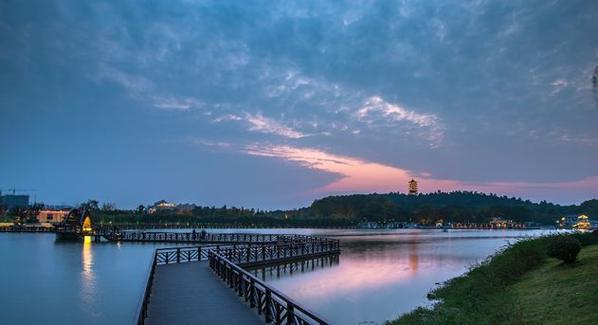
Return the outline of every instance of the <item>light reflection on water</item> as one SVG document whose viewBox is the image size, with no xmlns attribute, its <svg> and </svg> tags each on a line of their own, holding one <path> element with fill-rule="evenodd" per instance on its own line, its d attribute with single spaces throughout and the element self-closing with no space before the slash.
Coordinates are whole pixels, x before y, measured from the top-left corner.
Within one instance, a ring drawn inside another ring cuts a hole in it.
<svg viewBox="0 0 598 325">
<path fill-rule="evenodd" d="M 92 240 L 92 236 L 85 236 L 82 247 L 82 259 L 81 282 L 82 285 L 81 296 L 82 299 L 85 304 L 93 305 L 95 298 L 95 276 L 93 266 L 93 259 Z"/>
<path fill-rule="evenodd" d="M 283 269 L 279 278 L 274 272 L 266 274 L 266 280 L 276 288 L 335 324 L 356 324 L 362 321 L 382 322 L 420 305 L 427 304 L 426 293 L 436 284 L 463 273 L 471 264 L 481 260 L 509 241 L 540 233 L 532 231 L 462 231 L 445 233 L 433 230 L 404 230 L 382 231 L 297 229 L 229 229 L 213 231 L 230 232 L 316 234 L 339 236 L 343 250 L 338 262 L 306 268 L 302 273 L 298 267 L 292 273 Z M 0 324 L 60 323 L 65 324 L 120 324 L 133 322 L 137 305 L 145 284 L 146 268 L 155 248 L 173 246 L 173 244 L 99 243 L 88 240 L 81 242 L 55 242 L 53 234 L 16 234 L 0 233 L 0 289 Z M 25 306 L 35 306 L 35 312 L 28 312 Z"/>
<path fill-rule="evenodd" d="M 419 306 L 431 304 L 425 296 L 436 284 L 445 281 L 466 271 L 471 265 L 484 259 L 498 248 L 519 238 L 538 234 L 538 232 L 514 232 L 510 231 L 490 232 L 456 232 L 422 231 L 410 232 L 406 231 L 382 236 L 339 236 L 343 250 L 338 264 L 304 273 L 298 272 L 291 274 L 284 272 L 281 276 L 268 280 L 273 286 L 320 315 L 334 324 L 381 324 Z"/>
</svg>

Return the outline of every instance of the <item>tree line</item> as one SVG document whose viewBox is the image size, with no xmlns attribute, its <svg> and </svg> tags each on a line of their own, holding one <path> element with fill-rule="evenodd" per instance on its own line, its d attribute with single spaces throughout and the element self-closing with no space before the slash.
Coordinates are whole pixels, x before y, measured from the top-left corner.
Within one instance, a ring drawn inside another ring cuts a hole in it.
<svg viewBox="0 0 598 325">
<path fill-rule="evenodd" d="M 221 223 L 266 226 L 350 226 L 366 221 L 383 223 L 398 222 L 410 222 L 422 224 L 432 224 L 439 220 L 446 222 L 487 222 L 496 217 L 521 222 L 533 222 L 552 226 L 559 217 L 571 214 L 586 214 L 594 218 L 598 217 L 598 199 L 590 200 L 578 205 L 560 205 L 543 201 L 536 203 L 519 198 L 464 191 L 454 192 L 439 192 L 415 195 L 409 195 L 400 193 L 372 194 L 361 194 L 337 196 L 331 196 L 316 200 L 308 207 L 289 210 L 260 210 L 235 207 L 214 207 L 189 205 L 171 210 L 159 210 L 150 214 L 146 208 L 141 206 L 135 210 L 99 210 L 100 220 L 118 222 L 131 221 L 153 223 L 177 222 L 206 223 Z"/>
<path fill-rule="evenodd" d="M 400 193 L 366 194 L 331 196 L 316 200 L 309 207 L 287 210 L 265 210 L 230 206 L 199 206 L 192 204 L 183 204 L 171 209 L 151 209 L 142 205 L 134 209 L 119 209 L 113 204 L 106 203 L 102 204 L 95 200 L 89 200 L 79 206 L 91 211 L 95 223 L 185 223 L 220 224 L 251 226 L 272 226 L 339 227 L 352 226 L 365 221 L 384 223 L 399 222 L 411 222 L 421 224 L 432 224 L 440 220 L 447 222 L 468 222 L 483 223 L 497 217 L 518 222 L 533 222 L 552 226 L 559 217 L 571 214 L 585 214 L 598 219 L 598 199 L 588 200 L 579 205 L 559 205 L 544 201 L 537 203 L 519 198 L 464 191 L 409 195 Z M 32 220 L 33 213 L 19 210 L 12 214 L 23 220 Z M 39 205 L 29 210 L 40 209 Z"/>
</svg>

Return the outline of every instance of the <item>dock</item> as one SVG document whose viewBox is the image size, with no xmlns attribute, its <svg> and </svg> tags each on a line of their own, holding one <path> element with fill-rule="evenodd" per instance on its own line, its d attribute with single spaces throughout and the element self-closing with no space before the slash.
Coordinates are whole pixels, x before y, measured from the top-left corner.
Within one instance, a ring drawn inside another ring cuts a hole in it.
<svg viewBox="0 0 598 325">
<path fill-rule="evenodd" d="M 262 267 L 341 254 L 339 241 L 325 238 L 304 236 L 302 241 L 298 236 L 292 241 L 273 244 L 222 246 L 208 246 L 178 247 L 159 249 L 155 251 L 148 273 L 147 284 L 138 311 L 137 324 L 262 324 L 266 323 L 283 324 L 329 324 L 323 318 L 304 308 L 297 302 L 271 287 L 243 268 Z"/>
<path fill-rule="evenodd" d="M 241 299 L 211 270 L 207 261 L 180 263 L 169 265 L 162 265 L 157 267 L 155 273 L 150 305 L 149 305 L 146 323 L 151 325 L 156 324 L 220 324 L 224 325 L 251 324 L 264 324 L 264 322 L 256 312 L 247 307 Z"/>
</svg>

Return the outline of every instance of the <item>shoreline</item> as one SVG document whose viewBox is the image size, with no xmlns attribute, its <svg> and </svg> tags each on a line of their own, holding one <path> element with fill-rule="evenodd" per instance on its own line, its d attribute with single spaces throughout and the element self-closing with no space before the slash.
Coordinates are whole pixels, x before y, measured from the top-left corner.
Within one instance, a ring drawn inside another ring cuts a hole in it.
<svg viewBox="0 0 598 325">
<path fill-rule="evenodd" d="M 548 243 L 559 235 L 549 235 L 520 241 L 506 246 L 473 267 L 466 273 L 446 281 L 428 292 L 429 306 L 420 307 L 401 315 L 396 319 L 388 321 L 386 325 L 413 324 L 433 324 L 524 323 L 538 323 L 537 319 L 543 317 L 541 324 L 578 322 L 574 315 L 582 315 L 593 323 L 598 322 L 598 313 L 593 312 L 598 301 L 594 291 L 595 283 L 587 283 L 598 278 L 598 233 L 568 233 L 563 236 L 576 238 L 582 246 L 578 261 L 572 264 L 563 264 L 558 260 L 547 255 Z M 579 296 L 588 297 L 572 307 L 570 302 Z M 567 312 L 555 313 L 551 310 L 567 309 Z M 538 310 L 544 310 L 543 315 L 538 315 Z M 545 296 L 537 294 L 545 291 Z"/>
</svg>

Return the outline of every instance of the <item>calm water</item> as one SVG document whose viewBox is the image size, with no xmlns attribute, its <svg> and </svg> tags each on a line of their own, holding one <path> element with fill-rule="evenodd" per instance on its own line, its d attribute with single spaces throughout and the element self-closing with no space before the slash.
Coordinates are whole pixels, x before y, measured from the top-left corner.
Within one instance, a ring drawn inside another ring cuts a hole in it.
<svg viewBox="0 0 598 325">
<path fill-rule="evenodd" d="M 521 237 L 539 235 L 541 231 L 456 231 L 418 230 L 372 231 L 302 229 L 264 229 L 256 230 L 238 229 L 217 231 L 275 233 L 322 234 L 337 236 L 341 240 L 343 251 L 337 263 L 305 272 L 283 272 L 278 276 L 274 275 L 265 277 L 273 286 L 335 324 L 381 323 L 417 306 L 427 304 L 426 294 L 435 284 L 465 272 L 469 266 L 483 259 L 500 247 Z M 65 324 L 127 324 L 133 322 L 152 253 L 155 248 L 174 245 L 95 243 L 56 243 L 53 234 L 16 234 L 0 233 L 0 324 L 60 323 Z"/>
</svg>

